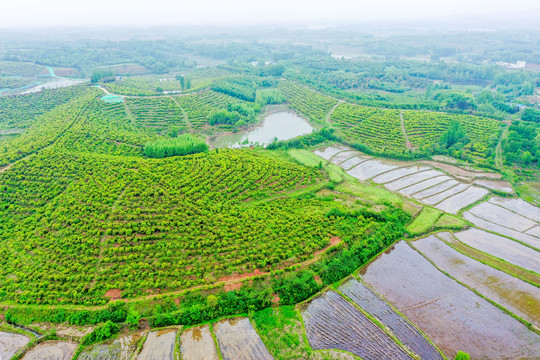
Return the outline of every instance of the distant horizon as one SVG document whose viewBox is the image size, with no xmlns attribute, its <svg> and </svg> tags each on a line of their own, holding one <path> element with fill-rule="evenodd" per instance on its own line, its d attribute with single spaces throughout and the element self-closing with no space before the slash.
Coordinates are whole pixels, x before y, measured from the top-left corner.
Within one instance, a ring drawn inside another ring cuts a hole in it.
<svg viewBox="0 0 540 360">
<path fill-rule="evenodd" d="M 293 2 L 281 0 L 275 0 L 271 5 L 249 2 L 245 0 L 232 0 L 228 1 L 204 0 L 190 4 L 178 4 L 171 0 L 155 0 L 151 2 L 108 2 L 101 0 L 72 2 L 64 0 L 52 0 L 46 3 L 30 0 L 29 2 L 4 4 L 0 16 L 0 29 L 71 28 L 112 28 L 207 27 L 236 28 L 259 26 L 284 27 L 296 26 L 347 26 L 403 24 L 418 22 L 425 23 L 455 20 L 458 24 L 463 20 L 471 20 L 473 24 L 479 20 L 486 22 L 514 23 L 519 26 L 523 25 L 537 27 L 540 16 L 540 2 L 529 0 L 517 0 L 513 2 L 479 0 L 475 1 L 457 0 L 451 3 L 434 3 L 423 0 L 413 0 L 405 3 L 394 0 L 382 0 L 368 6 L 343 0 L 336 0 L 330 4 L 324 1 L 297 0 Z"/>
</svg>

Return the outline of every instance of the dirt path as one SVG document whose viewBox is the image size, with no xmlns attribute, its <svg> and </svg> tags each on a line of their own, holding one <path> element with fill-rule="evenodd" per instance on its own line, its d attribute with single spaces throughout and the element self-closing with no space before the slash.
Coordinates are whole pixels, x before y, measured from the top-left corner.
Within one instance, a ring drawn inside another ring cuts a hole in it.
<svg viewBox="0 0 540 360">
<path fill-rule="evenodd" d="M 334 107 L 329 111 L 325 119 L 325 123 L 330 124 L 331 117 L 333 114 L 335 110 L 340 104 L 345 103 L 345 101 L 343 100 L 339 100 L 338 98 L 338 101 Z"/>
<path fill-rule="evenodd" d="M 193 133 L 193 128 L 188 116 L 185 110 L 184 109 L 176 99 L 172 96 L 168 96 L 180 109 L 182 111 L 184 119 L 184 121 L 187 125 L 190 132 Z"/>
<path fill-rule="evenodd" d="M 509 127 L 507 126 L 503 131 L 496 147 L 495 156 L 495 165 L 498 169 L 502 170 L 503 168 L 503 160 L 502 147 L 502 143 L 506 138 L 508 134 L 508 131 Z"/>
<path fill-rule="evenodd" d="M 143 96 L 131 95 L 125 95 L 112 93 L 104 87 L 100 85 L 100 86 L 97 87 L 100 89 L 107 95 L 117 96 L 125 98 L 141 98 L 143 99 L 148 98 L 152 98 L 182 96 L 186 96 L 190 95 L 199 94 L 207 91 L 211 88 L 205 88 L 197 91 L 185 93 L 181 93 L 173 95 L 169 94 L 165 94 L 159 95 L 161 94 Z"/>
<path fill-rule="evenodd" d="M 413 150 L 412 145 L 410 141 L 406 132 L 405 125 L 404 126 L 403 110 L 400 110 L 400 120 L 402 132 L 404 136 L 406 142 L 406 146 L 408 150 Z"/>
</svg>

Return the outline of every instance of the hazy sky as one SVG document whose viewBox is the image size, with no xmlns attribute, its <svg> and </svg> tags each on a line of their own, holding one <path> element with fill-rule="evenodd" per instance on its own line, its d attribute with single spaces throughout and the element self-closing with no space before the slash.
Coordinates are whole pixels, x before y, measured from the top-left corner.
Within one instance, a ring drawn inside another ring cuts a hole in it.
<svg viewBox="0 0 540 360">
<path fill-rule="evenodd" d="M 204 25 L 245 25 L 300 22 L 307 23 L 366 22 L 364 21 L 426 18 L 462 14 L 478 14 L 505 11 L 521 11 L 540 10 L 540 0 L 534 0 L 369 0 L 245 0 L 65 0 L 2 0 L 0 6 L 0 27 L 43 25 L 79 25 L 84 26 L 103 25 L 107 26 Z"/>
</svg>

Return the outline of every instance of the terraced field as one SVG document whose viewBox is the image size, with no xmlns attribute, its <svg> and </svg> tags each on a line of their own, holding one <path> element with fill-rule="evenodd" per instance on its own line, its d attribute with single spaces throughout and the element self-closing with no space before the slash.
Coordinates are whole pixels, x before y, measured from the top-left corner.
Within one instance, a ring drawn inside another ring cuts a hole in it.
<svg viewBox="0 0 540 360">
<path fill-rule="evenodd" d="M 458 121 L 462 126 L 466 134 L 474 145 L 474 149 L 469 151 L 474 155 L 485 156 L 489 147 L 488 139 L 491 134 L 496 133 L 501 125 L 499 121 L 493 119 L 468 115 L 457 115 L 434 112 L 420 111 L 403 111 L 404 126 L 411 144 L 415 148 L 424 148 L 437 143 L 442 135 L 448 129 L 451 121 Z"/>
<path fill-rule="evenodd" d="M 345 103 L 342 103 L 336 108 L 331 117 L 331 122 L 346 139 L 365 144 L 373 150 L 384 152 L 400 152 L 406 149 L 406 143 L 402 132 L 399 114 L 398 110 L 379 109 Z"/>
<path fill-rule="evenodd" d="M 369 157 L 359 152 L 343 146 L 316 149 L 313 153 L 341 167 L 350 175 L 362 181 L 371 180 L 376 183 L 384 185 L 387 189 L 416 199 L 423 203 L 449 213 L 455 214 L 464 208 L 478 201 L 487 195 L 489 191 L 483 188 L 453 179 L 442 172 L 426 165 L 394 161 Z"/>
<path fill-rule="evenodd" d="M 167 97 L 159 97 L 155 98 L 131 98 L 127 100 L 127 104 L 137 123 L 137 124 L 161 131 L 174 126 L 182 133 L 187 131 L 188 127 L 181 108 L 171 99 Z"/>
<path fill-rule="evenodd" d="M 303 86 L 290 81 L 280 81 L 277 86 L 282 92 L 290 103 L 290 107 L 294 109 L 301 114 L 313 121 L 321 124 L 325 122 L 328 115 L 332 109 L 338 102 L 336 99 L 319 93 Z"/>
<path fill-rule="evenodd" d="M 183 359 L 218 360 L 219 357 L 209 326 L 205 325 L 188 329 L 182 333 L 180 341 L 181 341 L 181 345 L 180 349 L 182 354 Z"/>
<path fill-rule="evenodd" d="M 30 338 L 26 336 L 19 334 L 10 333 L 2 331 L 0 331 L 0 359 L 11 359 L 17 352 L 23 348 L 30 342 Z"/>
</svg>

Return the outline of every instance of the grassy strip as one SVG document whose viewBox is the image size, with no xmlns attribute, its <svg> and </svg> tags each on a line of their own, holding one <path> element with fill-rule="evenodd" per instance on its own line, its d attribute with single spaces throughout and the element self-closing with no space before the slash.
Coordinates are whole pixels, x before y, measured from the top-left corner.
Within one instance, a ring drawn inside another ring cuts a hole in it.
<svg viewBox="0 0 540 360">
<path fill-rule="evenodd" d="M 213 323 L 210 323 L 209 326 L 209 330 L 213 339 L 214 343 L 219 359 L 219 360 L 223 360 L 223 356 L 220 349 L 218 339 L 217 341 L 217 336 L 215 335 Z"/>
<path fill-rule="evenodd" d="M 438 237 L 443 241 L 457 251 L 484 264 L 504 272 L 514 277 L 522 280 L 535 286 L 540 287 L 540 275 L 524 269 L 476 249 L 469 246 L 456 239 L 453 241 L 449 241 L 439 236 Z"/>
<path fill-rule="evenodd" d="M 534 332 L 540 336 L 540 330 L 524 319 L 492 300 L 488 298 L 474 288 L 465 283 L 461 282 L 439 267 L 429 258 L 425 255 L 419 250 L 410 243 L 411 247 L 415 250 L 429 262 L 433 266 L 442 273 L 457 283 L 463 286 L 469 290 L 473 292 L 480 297 L 493 305 L 522 323 L 527 326 L 528 329 Z"/>
<path fill-rule="evenodd" d="M 406 230 L 413 235 L 417 235 L 425 233 L 432 229 L 437 221 L 442 215 L 442 211 L 426 206 L 425 205 L 421 212 L 414 220 L 411 224 L 406 227 Z"/>
</svg>

